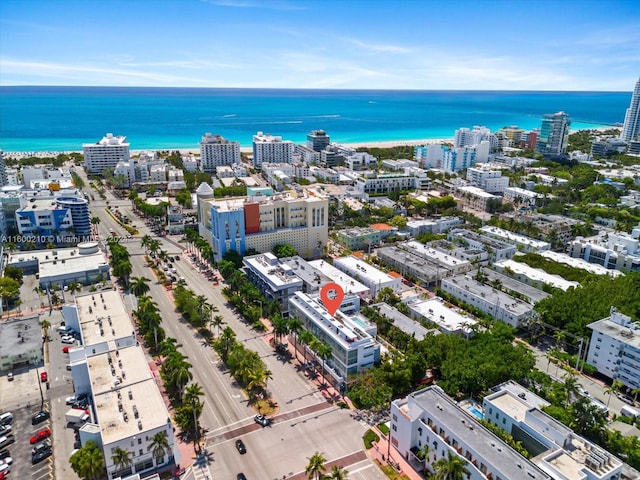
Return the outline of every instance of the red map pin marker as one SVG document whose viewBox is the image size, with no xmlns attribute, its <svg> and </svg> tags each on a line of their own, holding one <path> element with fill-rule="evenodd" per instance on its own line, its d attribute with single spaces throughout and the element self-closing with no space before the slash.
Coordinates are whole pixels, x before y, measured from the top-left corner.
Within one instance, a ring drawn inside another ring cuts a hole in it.
<svg viewBox="0 0 640 480">
<path fill-rule="evenodd" d="M 325 307 L 329 313 L 333 316 L 336 311 L 340 305 L 344 297 L 344 292 L 341 286 L 336 283 L 328 283 L 322 287 L 320 293 L 320 297 Z"/>
</svg>

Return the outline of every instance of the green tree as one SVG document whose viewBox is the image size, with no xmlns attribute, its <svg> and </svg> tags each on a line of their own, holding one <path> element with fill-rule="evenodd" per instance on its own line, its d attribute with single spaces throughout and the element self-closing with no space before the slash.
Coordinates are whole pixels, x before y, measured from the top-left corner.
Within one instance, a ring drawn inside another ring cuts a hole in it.
<svg viewBox="0 0 640 480">
<path fill-rule="evenodd" d="M 298 255 L 297 250 L 291 245 L 287 243 L 282 243 L 284 244 L 279 244 L 274 246 L 272 250 L 273 254 L 278 258 L 283 258 L 292 257 Z"/>
<path fill-rule="evenodd" d="M 148 284 L 149 279 L 144 277 L 133 277 L 131 280 L 130 290 L 136 297 L 140 297 L 144 295 L 150 291 L 150 288 Z"/>
<path fill-rule="evenodd" d="M 131 466 L 132 462 L 131 457 L 131 452 L 120 447 L 116 447 L 113 452 L 111 459 L 115 466 L 118 472 L 120 472 Z"/>
<path fill-rule="evenodd" d="M 220 315 L 215 315 L 212 319 L 210 324 L 212 327 L 216 327 L 217 331 L 216 336 L 220 336 L 220 327 L 225 324 L 223 317 Z"/>
<path fill-rule="evenodd" d="M 22 285 L 23 279 L 23 270 L 15 266 L 10 265 L 6 267 L 5 266 L 4 275 L 6 277 L 7 277 L 11 278 L 15 280 L 21 285 Z"/>
<path fill-rule="evenodd" d="M 393 217 L 392 217 L 390 221 L 389 222 L 390 225 L 395 227 L 399 229 L 402 229 L 406 227 L 408 221 L 406 217 L 401 215 L 397 215 Z"/>
<path fill-rule="evenodd" d="M 191 208 L 192 204 L 192 199 L 190 190 L 189 190 L 185 188 L 176 194 L 176 201 L 185 208 Z"/>
<path fill-rule="evenodd" d="M 435 462 L 433 466 L 435 471 L 435 478 L 438 480 L 465 480 L 470 473 L 466 462 L 459 457 L 448 451 L 448 459 L 442 458 Z"/>
<path fill-rule="evenodd" d="M 307 458 L 308 462 L 305 468 L 305 474 L 307 474 L 309 480 L 315 479 L 316 480 L 321 480 L 326 469 L 325 465 L 326 459 L 322 453 L 316 451 L 312 456 Z"/>
<path fill-rule="evenodd" d="M 20 286 L 19 282 L 9 277 L 4 277 L 0 278 L 0 298 L 5 302 L 7 313 L 9 308 L 9 301 L 19 295 Z"/>
<path fill-rule="evenodd" d="M 104 456 L 101 450 L 95 442 L 90 440 L 73 455 L 69 459 L 71 466 L 75 473 L 80 477 L 89 480 L 98 480 L 106 475 L 105 466 L 105 461 Z"/>
<path fill-rule="evenodd" d="M 148 450 L 151 451 L 153 456 L 156 461 L 156 465 L 161 465 L 164 461 L 164 455 L 170 452 L 170 447 L 166 431 L 159 431 L 151 437 L 151 441 L 148 447 Z"/>
</svg>

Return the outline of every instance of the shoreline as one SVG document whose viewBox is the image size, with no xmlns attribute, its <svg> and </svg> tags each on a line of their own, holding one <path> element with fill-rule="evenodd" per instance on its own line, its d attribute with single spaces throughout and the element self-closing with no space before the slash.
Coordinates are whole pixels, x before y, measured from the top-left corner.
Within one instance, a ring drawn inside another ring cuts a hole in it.
<svg viewBox="0 0 640 480">
<path fill-rule="evenodd" d="M 403 146 L 420 146 L 432 144 L 453 144 L 453 138 L 431 138 L 429 139 L 393 140 L 374 141 L 334 143 L 353 148 L 389 148 Z M 43 151 L 4 151 L 2 155 L 6 158 L 16 159 L 32 157 L 41 158 L 53 157 L 61 154 L 82 153 L 81 149 L 79 150 Z M 174 151 L 178 151 L 183 154 L 190 154 L 199 155 L 200 151 L 199 147 L 191 148 L 156 148 L 134 149 L 129 150 L 131 155 L 138 155 L 143 152 Z M 570 134 L 582 131 L 596 131 L 603 132 L 615 128 L 621 129 L 620 127 L 610 126 L 595 126 L 592 128 L 582 128 L 570 130 Z M 240 146 L 241 153 L 252 153 L 253 150 L 251 146 Z"/>
</svg>

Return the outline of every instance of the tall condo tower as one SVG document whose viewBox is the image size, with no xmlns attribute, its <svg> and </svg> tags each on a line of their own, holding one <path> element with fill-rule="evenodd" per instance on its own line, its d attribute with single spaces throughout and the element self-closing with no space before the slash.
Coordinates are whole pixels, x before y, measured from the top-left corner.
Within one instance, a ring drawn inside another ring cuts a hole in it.
<svg viewBox="0 0 640 480">
<path fill-rule="evenodd" d="M 125 136 L 115 136 L 111 133 L 107 133 L 100 141 L 94 144 L 83 144 L 83 152 L 85 160 L 85 167 L 88 173 L 93 174 L 99 174 L 107 168 L 115 168 L 119 161 L 129 162 L 130 157 L 129 144 Z"/>
<path fill-rule="evenodd" d="M 317 152 L 320 152 L 330 145 L 330 138 L 324 130 L 314 130 L 307 135 L 307 147 Z"/>
<path fill-rule="evenodd" d="M 554 114 L 544 114 L 536 147 L 536 152 L 544 155 L 548 157 L 559 157 L 564 154 L 568 143 L 569 129 L 571 123 L 569 120 L 569 115 L 564 112 L 558 112 Z"/>
<path fill-rule="evenodd" d="M 626 111 L 625 119 L 621 137 L 626 143 L 628 143 L 635 139 L 640 133 L 640 77 L 635 86 L 632 96 L 629 108 Z"/>
<path fill-rule="evenodd" d="M 213 135 L 207 132 L 202 138 L 200 145 L 202 168 L 204 172 L 215 172 L 217 167 L 220 166 L 239 164 L 241 160 L 240 147 L 239 142 L 235 142 L 229 141 L 219 135 Z"/>
</svg>

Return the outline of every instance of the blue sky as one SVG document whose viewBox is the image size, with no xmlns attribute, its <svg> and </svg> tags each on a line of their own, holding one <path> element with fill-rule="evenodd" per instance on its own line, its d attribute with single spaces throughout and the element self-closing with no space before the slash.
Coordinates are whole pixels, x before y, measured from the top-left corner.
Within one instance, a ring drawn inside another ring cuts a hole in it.
<svg viewBox="0 0 640 480">
<path fill-rule="evenodd" d="M 76 85 L 301 88 L 559 90 L 631 91 L 640 74 L 640 9 L 636 1 L 507 0 L 439 0 L 126 0 L 1 0 L 0 5 L 0 85 Z"/>
</svg>

